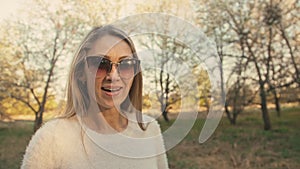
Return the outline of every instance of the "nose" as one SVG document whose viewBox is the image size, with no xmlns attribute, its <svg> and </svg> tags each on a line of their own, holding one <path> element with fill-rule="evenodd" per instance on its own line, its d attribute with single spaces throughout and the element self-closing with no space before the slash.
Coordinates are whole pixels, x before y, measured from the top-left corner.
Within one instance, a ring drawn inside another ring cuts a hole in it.
<svg viewBox="0 0 300 169">
<path fill-rule="evenodd" d="M 106 79 L 110 81 L 115 81 L 120 79 L 120 76 L 119 75 L 117 66 L 119 65 L 116 64 L 111 64 L 111 68 L 109 72 L 107 74 Z"/>
</svg>

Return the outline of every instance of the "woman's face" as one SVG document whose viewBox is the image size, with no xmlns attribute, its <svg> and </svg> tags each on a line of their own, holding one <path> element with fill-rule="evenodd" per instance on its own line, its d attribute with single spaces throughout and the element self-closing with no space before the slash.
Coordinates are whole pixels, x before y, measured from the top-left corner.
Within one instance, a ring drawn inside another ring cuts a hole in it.
<svg viewBox="0 0 300 169">
<path fill-rule="evenodd" d="M 93 67 L 89 66 L 88 70 L 96 74 L 95 77 L 95 94 L 97 102 L 101 109 L 108 109 L 115 108 L 119 109 L 121 104 L 126 98 L 132 85 L 133 80 L 134 76 L 134 69 L 127 70 L 127 72 L 123 71 L 122 74 L 118 71 L 118 67 L 120 67 L 120 64 L 110 64 L 111 68 L 110 72 L 96 67 L 101 63 L 96 63 L 97 59 L 92 59 L 87 62 L 94 62 L 90 64 L 98 65 Z M 106 65 L 110 65 L 106 63 L 119 63 L 127 59 L 132 59 L 133 57 L 132 51 L 129 45 L 123 40 L 115 36 L 109 35 L 105 35 L 94 43 L 91 49 L 87 54 L 87 60 L 91 56 L 99 56 L 98 62 L 104 63 L 105 61 Z M 124 72 L 127 73 L 124 79 Z M 106 59 L 99 59 L 101 57 Z"/>
</svg>

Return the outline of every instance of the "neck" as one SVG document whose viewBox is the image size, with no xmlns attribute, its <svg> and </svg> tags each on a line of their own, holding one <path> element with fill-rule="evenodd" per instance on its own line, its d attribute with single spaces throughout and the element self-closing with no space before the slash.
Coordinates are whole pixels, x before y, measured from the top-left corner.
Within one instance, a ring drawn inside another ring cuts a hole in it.
<svg viewBox="0 0 300 169">
<path fill-rule="evenodd" d="M 111 127 L 115 130 L 119 132 L 124 130 L 127 126 L 128 121 L 125 115 L 120 113 L 120 111 L 119 110 L 115 108 L 113 108 L 109 109 L 101 110 L 101 112 L 103 115 L 106 121 L 110 126 Z"/>
</svg>

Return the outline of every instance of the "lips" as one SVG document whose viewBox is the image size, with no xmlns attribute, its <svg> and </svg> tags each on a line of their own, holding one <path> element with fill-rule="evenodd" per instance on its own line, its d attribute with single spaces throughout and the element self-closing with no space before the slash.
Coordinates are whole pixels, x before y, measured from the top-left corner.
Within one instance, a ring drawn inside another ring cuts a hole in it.
<svg viewBox="0 0 300 169">
<path fill-rule="evenodd" d="M 100 90 L 104 91 L 105 94 L 109 96 L 113 96 L 118 95 L 121 91 L 123 87 L 115 86 L 105 86 L 100 88 L 102 89 Z"/>
</svg>

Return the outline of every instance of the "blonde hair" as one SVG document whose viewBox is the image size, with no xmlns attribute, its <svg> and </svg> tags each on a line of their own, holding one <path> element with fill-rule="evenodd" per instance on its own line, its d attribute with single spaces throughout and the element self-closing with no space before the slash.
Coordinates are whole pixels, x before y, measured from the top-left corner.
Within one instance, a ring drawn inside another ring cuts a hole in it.
<svg viewBox="0 0 300 169">
<path fill-rule="evenodd" d="M 82 79 L 86 78 L 84 72 L 85 58 L 87 53 L 95 41 L 106 35 L 110 35 L 118 37 L 126 42 L 130 47 L 132 51 L 134 58 L 138 58 L 133 42 L 127 34 L 121 30 L 113 26 L 109 25 L 108 26 L 98 27 L 95 28 L 89 32 L 80 45 L 73 59 L 70 69 L 69 76 L 67 84 L 67 100 L 65 109 L 62 114 L 61 118 L 70 118 L 75 116 L 77 111 L 86 112 L 88 107 L 90 103 L 90 98 L 88 95 L 86 83 L 83 83 Z M 142 113 L 142 75 L 140 65 L 133 80 L 132 85 L 127 98 L 121 105 L 121 109 L 131 113 L 136 113 L 136 118 L 139 126 L 142 130 L 146 130 L 143 124 Z"/>
</svg>

